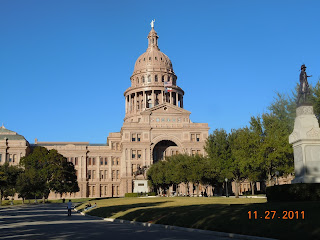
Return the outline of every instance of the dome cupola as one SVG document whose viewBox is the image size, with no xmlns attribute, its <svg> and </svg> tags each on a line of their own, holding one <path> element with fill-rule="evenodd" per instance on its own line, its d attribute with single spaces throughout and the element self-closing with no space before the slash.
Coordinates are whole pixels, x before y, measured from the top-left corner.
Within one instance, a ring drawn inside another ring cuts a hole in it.
<svg viewBox="0 0 320 240">
<path fill-rule="evenodd" d="M 133 73 L 131 77 L 131 86 L 126 90 L 124 94 L 126 101 L 126 114 L 125 121 L 133 122 L 138 121 L 141 117 L 141 112 L 154 107 L 160 104 L 168 103 L 183 108 L 183 99 L 184 91 L 176 85 L 177 77 L 173 70 L 172 64 L 168 56 L 161 52 L 158 45 L 158 35 L 154 28 L 154 24 L 155 20 L 152 20 L 151 25 L 151 30 L 148 35 L 148 47 L 145 53 L 139 56 L 136 61 Z"/>
</svg>

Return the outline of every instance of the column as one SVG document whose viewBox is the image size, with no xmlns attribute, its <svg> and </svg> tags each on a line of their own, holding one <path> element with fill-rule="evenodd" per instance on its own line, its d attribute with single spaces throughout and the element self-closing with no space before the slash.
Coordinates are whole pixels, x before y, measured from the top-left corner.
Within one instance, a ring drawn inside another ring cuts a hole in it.
<svg viewBox="0 0 320 240">
<path fill-rule="evenodd" d="M 173 101 L 172 96 L 172 92 L 170 92 L 169 96 L 170 94 L 169 99 L 169 101 L 172 105 L 173 103 L 172 99 Z"/>
<path fill-rule="evenodd" d="M 127 114 L 127 106 L 128 108 L 127 104 L 128 106 L 127 101 L 127 96 L 125 96 L 125 111 Z"/>
<path fill-rule="evenodd" d="M 183 108 L 183 96 L 181 94 L 181 108 Z"/>
<path fill-rule="evenodd" d="M 176 106 L 180 106 L 178 104 L 178 94 L 179 96 L 178 92 L 174 93 L 176 94 Z"/>
<path fill-rule="evenodd" d="M 131 98 L 131 94 L 129 94 L 129 112 L 131 112 L 132 108 Z"/>
<path fill-rule="evenodd" d="M 154 90 L 152 90 L 151 97 L 152 107 L 156 106 L 155 105 L 155 99 L 154 94 Z"/>
<path fill-rule="evenodd" d="M 137 101 L 137 93 L 134 93 L 134 101 L 133 106 L 135 114 L 137 111 L 137 105 L 136 107 Z"/>
<path fill-rule="evenodd" d="M 164 92 L 165 91 L 161 90 L 161 104 L 165 103 L 164 102 Z"/>
<path fill-rule="evenodd" d="M 142 100 L 140 101 L 143 101 L 143 104 L 141 110 L 142 112 L 145 108 L 144 105 L 145 107 L 145 102 L 144 98 L 145 94 L 143 90 L 142 93 Z"/>
</svg>

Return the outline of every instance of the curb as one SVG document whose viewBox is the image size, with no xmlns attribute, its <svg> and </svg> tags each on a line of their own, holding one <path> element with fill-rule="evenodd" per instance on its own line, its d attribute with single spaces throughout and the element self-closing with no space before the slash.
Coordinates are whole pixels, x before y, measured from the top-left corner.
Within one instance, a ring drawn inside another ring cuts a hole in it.
<svg viewBox="0 0 320 240">
<path fill-rule="evenodd" d="M 75 208 L 74 210 L 84 216 L 86 216 L 90 217 L 94 219 L 99 219 L 104 221 L 116 223 L 129 224 L 146 227 L 157 229 L 177 230 L 189 232 L 194 232 L 198 233 L 207 234 L 219 237 L 225 237 L 241 239 L 250 240 L 277 240 L 275 239 L 256 236 L 252 236 L 239 234 L 231 233 L 220 232 L 214 231 L 189 228 L 174 226 L 170 225 L 156 224 L 145 222 L 130 221 L 126 220 L 109 218 L 104 218 L 92 216 L 85 213 L 79 211 Z"/>
</svg>

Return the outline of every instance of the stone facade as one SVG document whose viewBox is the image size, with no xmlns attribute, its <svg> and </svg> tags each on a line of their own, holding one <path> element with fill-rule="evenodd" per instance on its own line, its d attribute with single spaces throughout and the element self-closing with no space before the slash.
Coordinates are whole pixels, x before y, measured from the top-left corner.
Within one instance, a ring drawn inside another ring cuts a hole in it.
<svg viewBox="0 0 320 240">
<path fill-rule="evenodd" d="M 313 112 L 313 106 L 304 104 L 306 105 L 299 106 L 296 110 L 296 116 L 293 133 L 289 137 L 289 143 L 293 144 L 294 155 L 295 178 L 291 183 L 320 183 L 320 154 L 319 156 L 320 148 L 320 130 L 317 118 L 316 117 Z"/>
</svg>

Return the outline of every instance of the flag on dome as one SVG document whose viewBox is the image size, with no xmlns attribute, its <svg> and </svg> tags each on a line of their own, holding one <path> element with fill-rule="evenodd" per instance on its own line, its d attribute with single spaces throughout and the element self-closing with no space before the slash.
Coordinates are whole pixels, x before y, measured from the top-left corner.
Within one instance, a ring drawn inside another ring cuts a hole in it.
<svg viewBox="0 0 320 240">
<path fill-rule="evenodd" d="M 172 82 L 168 81 L 169 82 L 164 82 L 164 85 L 165 87 L 172 86 Z"/>
</svg>

